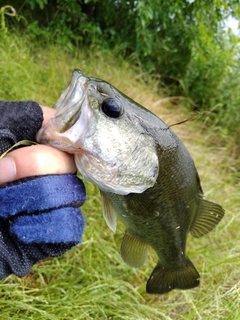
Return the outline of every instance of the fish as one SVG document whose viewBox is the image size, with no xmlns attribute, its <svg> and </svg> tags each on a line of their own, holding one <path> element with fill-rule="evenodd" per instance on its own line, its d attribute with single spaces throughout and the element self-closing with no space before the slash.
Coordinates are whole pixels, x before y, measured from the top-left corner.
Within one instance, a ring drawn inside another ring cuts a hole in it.
<svg viewBox="0 0 240 320">
<path fill-rule="evenodd" d="M 186 248 L 188 234 L 198 238 L 210 232 L 220 221 L 224 215 L 224 210 L 221 205 L 205 199 L 198 174 L 193 159 L 183 143 L 164 121 L 144 107 L 132 100 L 109 83 L 97 78 L 85 76 L 81 70 L 75 69 L 72 75 L 72 80 L 67 88 L 61 95 L 54 106 L 56 113 L 38 133 L 36 138 L 38 142 L 74 154 L 76 165 L 83 178 L 91 182 L 99 188 L 102 201 L 103 215 L 109 228 L 115 233 L 118 218 L 122 221 L 126 228 L 122 241 L 120 251 L 123 260 L 129 267 L 140 268 L 147 262 L 149 247 L 153 248 L 157 255 L 158 261 L 149 278 L 146 285 L 146 293 L 159 295 L 167 293 L 174 289 L 182 290 L 196 288 L 200 283 L 200 275 L 192 262 L 188 257 Z"/>
</svg>

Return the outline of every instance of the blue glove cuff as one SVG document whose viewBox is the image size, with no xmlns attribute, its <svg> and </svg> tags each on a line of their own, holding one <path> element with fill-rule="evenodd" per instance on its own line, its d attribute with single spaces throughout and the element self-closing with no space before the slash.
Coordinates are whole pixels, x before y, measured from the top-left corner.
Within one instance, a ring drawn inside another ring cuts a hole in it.
<svg viewBox="0 0 240 320">
<path fill-rule="evenodd" d="M 17 214 L 22 213 L 27 214 L 25 213 L 43 212 L 50 209 L 57 208 L 70 205 L 76 207 L 80 206 L 86 201 L 86 191 L 83 182 L 75 175 L 66 174 L 64 175 L 53 175 L 37 176 L 21 179 L 11 183 L 5 184 L 0 186 L 0 217 L 8 218 Z"/>
<path fill-rule="evenodd" d="M 38 176 L 21 179 L 12 183 L 7 184 L 0 186 L 0 217 L 4 219 L 11 219 L 10 232 L 15 236 L 17 236 L 18 240 L 25 244 L 35 243 L 38 244 L 45 243 L 43 244 L 77 243 L 81 242 L 84 225 L 84 219 L 82 214 L 78 207 L 82 205 L 86 198 L 86 194 L 84 185 L 82 181 L 74 175 L 67 174 L 65 175 L 54 175 Z"/>
<path fill-rule="evenodd" d="M 79 243 L 82 239 L 82 234 L 84 227 L 84 218 L 79 209 L 70 207 L 62 208 L 55 210 L 43 214 L 28 216 L 22 216 L 16 219 L 10 229 L 13 233 L 17 235 L 18 239 L 26 244 L 35 243 L 62 243 L 75 242 Z"/>
</svg>

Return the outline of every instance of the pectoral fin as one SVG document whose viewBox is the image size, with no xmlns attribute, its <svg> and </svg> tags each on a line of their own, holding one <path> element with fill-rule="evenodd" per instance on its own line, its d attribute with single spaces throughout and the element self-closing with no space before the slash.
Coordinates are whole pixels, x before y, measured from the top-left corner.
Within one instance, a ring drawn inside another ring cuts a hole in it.
<svg viewBox="0 0 240 320">
<path fill-rule="evenodd" d="M 121 249 L 121 254 L 122 258 L 126 264 L 132 267 L 139 268 L 143 266 L 146 263 L 148 255 L 148 245 L 139 239 L 134 236 L 130 231 L 126 229 L 122 242 Z"/>
<path fill-rule="evenodd" d="M 110 202 L 105 194 L 105 193 L 100 190 L 100 192 L 102 200 L 102 205 L 103 215 L 106 222 L 109 228 L 114 232 L 116 231 L 117 219 L 116 213 L 115 212 Z"/>
<path fill-rule="evenodd" d="M 197 213 L 196 219 L 193 224 L 190 231 L 193 237 L 199 238 L 200 237 L 206 234 L 212 230 L 220 221 L 223 217 L 225 212 L 223 208 L 220 205 L 210 201 L 201 198 L 201 202 Z"/>
</svg>

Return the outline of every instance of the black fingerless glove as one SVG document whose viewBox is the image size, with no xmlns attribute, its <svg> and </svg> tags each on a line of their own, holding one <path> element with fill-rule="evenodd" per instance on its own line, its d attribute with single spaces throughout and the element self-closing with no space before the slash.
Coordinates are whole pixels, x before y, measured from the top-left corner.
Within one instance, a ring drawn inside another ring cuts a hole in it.
<svg viewBox="0 0 240 320">
<path fill-rule="evenodd" d="M 0 155 L 7 150 L 12 146 L 19 141 L 24 140 L 36 141 L 35 136 L 37 132 L 41 127 L 43 120 L 43 113 L 41 108 L 36 102 L 32 101 L 16 101 L 12 102 L 4 101 L 0 101 Z"/>
</svg>

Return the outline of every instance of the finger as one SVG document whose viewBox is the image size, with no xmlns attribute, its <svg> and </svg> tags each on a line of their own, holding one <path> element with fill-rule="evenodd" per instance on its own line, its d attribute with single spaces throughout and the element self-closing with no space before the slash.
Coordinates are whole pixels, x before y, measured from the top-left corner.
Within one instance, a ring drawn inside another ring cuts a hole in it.
<svg viewBox="0 0 240 320">
<path fill-rule="evenodd" d="M 73 155 L 68 154 L 59 150 L 43 145 L 35 145 L 33 146 L 26 147 L 19 149 L 17 149 L 11 152 L 5 157 L 0 160 L 0 183 L 5 183 L 22 178 L 36 175 L 51 174 L 58 174 L 73 173 L 77 171 Z"/>
<path fill-rule="evenodd" d="M 42 126 L 46 126 L 45 125 L 49 120 L 56 112 L 56 110 L 48 107 L 42 106 L 41 107 L 43 111 L 43 115 L 44 119 L 42 125 Z"/>
</svg>

